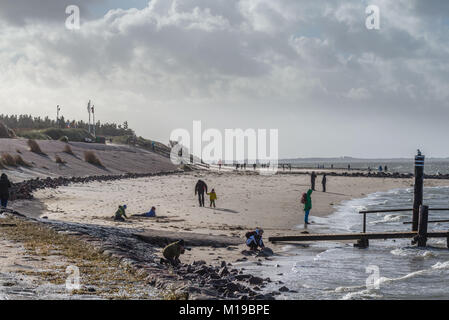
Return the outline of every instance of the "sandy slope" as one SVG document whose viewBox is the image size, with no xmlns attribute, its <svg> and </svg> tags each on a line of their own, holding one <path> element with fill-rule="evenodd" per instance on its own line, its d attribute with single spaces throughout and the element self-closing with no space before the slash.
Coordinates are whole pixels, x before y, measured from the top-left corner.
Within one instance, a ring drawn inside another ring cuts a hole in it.
<svg viewBox="0 0 449 320">
<path fill-rule="evenodd" d="M 70 155 L 63 152 L 65 143 L 57 141 L 37 141 L 46 156 L 40 155 L 30 152 L 25 139 L 0 139 L 0 154 L 8 153 L 14 156 L 19 155 L 27 162 L 32 164 L 33 168 L 7 168 L 10 170 L 4 170 L 11 178 L 15 182 L 37 177 L 49 176 L 53 177 L 60 176 L 81 176 L 119 174 L 131 172 L 134 173 L 145 173 L 167 171 L 175 170 L 175 166 L 171 163 L 169 159 L 158 154 L 141 149 L 123 145 L 109 145 L 72 142 L 70 144 L 75 156 Z M 103 164 L 104 168 L 94 166 L 84 161 L 84 151 L 94 151 Z M 60 165 L 55 162 L 55 155 L 59 155 L 66 163 L 66 165 Z"/>
</svg>

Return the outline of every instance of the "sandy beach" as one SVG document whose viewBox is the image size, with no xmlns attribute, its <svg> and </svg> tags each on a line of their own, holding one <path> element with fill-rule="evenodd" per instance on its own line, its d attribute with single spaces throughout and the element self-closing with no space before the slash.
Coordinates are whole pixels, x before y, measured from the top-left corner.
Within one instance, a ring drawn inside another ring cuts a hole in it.
<svg viewBox="0 0 449 320">
<path fill-rule="evenodd" d="M 303 221 L 304 213 L 300 201 L 301 193 L 308 190 L 310 177 L 306 175 L 288 174 L 269 176 L 258 175 L 251 172 L 241 173 L 223 173 L 202 171 L 175 175 L 125 180 L 104 183 L 75 184 L 53 190 L 40 190 L 35 193 L 36 200 L 31 201 L 36 207 L 40 207 L 39 215 L 48 219 L 135 229 L 140 232 L 147 230 L 160 230 L 198 233 L 210 235 L 224 235 L 242 238 L 242 245 L 233 250 L 205 247 L 196 247 L 183 256 L 185 262 L 201 259 L 214 264 L 222 260 L 235 261 L 242 257 L 240 253 L 244 248 L 244 232 L 260 226 L 265 229 L 265 238 L 276 235 L 297 234 L 304 231 Z M 332 213 L 345 200 L 363 197 L 371 193 L 399 188 L 413 188 L 413 179 L 350 177 L 339 176 L 328 177 L 327 192 L 321 192 L 321 175 L 317 180 L 317 190 L 312 194 L 313 202 L 311 221 L 316 217 L 322 217 Z M 206 208 L 199 207 L 197 198 L 194 194 L 194 187 L 197 179 L 202 179 L 207 183 L 209 188 L 215 188 L 218 197 L 217 208 L 209 208 L 206 200 Z M 147 218 L 133 217 L 124 223 L 115 222 L 111 219 L 119 204 L 127 204 L 129 216 L 146 212 L 154 205 L 157 209 L 157 218 Z M 427 187 L 449 185 L 446 180 L 429 180 L 425 182 Z M 307 229 L 312 233 L 318 226 L 321 230 L 327 226 L 312 223 Z M 279 249 L 276 245 L 269 244 L 275 251 Z"/>
</svg>

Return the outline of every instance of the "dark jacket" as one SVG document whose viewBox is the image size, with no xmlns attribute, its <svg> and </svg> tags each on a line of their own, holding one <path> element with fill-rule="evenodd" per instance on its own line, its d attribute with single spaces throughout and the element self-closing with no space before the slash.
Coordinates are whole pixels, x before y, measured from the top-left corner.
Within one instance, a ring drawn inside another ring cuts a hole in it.
<svg viewBox="0 0 449 320">
<path fill-rule="evenodd" d="M 3 199 L 8 199 L 9 197 L 9 190 L 12 186 L 10 182 L 6 176 L 2 176 L 0 179 L 0 197 Z"/>
<path fill-rule="evenodd" d="M 207 194 L 208 189 L 207 185 L 204 181 L 200 180 L 199 179 L 195 187 L 195 194 L 199 193 L 203 193 L 206 192 Z"/>
<path fill-rule="evenodd" d="M 178 241 L 177 241 L 166 246 L 163 250 L 163 255 L 166 259 L 170 260 L 175 259 L 179 259 L 179 257 L 183 252 L 184 254 L 184 248 L 182 244 Z"/>
</svg>

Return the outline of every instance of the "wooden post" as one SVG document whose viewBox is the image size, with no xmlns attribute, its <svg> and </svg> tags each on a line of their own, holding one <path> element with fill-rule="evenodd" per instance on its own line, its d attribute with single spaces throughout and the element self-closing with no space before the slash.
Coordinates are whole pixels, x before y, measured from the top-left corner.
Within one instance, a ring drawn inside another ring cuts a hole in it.
<svg viewBox="0 0 449 320">
<path fill-rule="evenodd" d="M 418 247 L 425 247 L 427 242 L 427 238 L 428 220 L 428 206 L 422 205 L 420 208 L 419 214 L 419 218 L 418 239 Z"/>
<path fill-rule="evenodd" d="M 367 213 L 363 214 L 363 233 L 366 233 L 366 214 Z"/>
<path fill-rule="evenodd" d="M 354 246 L 360 249 L 364 249 L 369 247 L 369 239 L 365 237 L 361 237 L 357 242 Z"/>
<path fill-rule="evenodd" d="M 419 213 L 420 207 L 423 202 L 423 188 L 424 166 L 424 161 L 425 157 L 418 149 L 418 153 L 415 157 L 415 173 L 414 196 L 413 212 L 412 223 L 412 231 L 418 231 Z"/>
</svg>

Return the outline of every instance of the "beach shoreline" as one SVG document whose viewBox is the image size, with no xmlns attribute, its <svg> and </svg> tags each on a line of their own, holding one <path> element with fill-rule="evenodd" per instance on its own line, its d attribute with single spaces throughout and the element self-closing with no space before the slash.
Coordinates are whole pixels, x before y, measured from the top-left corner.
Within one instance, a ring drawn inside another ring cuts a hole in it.
<svg viewBox="0 0 449 320">
<path fill-rule="evenodd" d="M 54 189 L 41 189 L 34 192 L 35 199 L 18 201 L 12 204 L 14 208 L 47 223 L 80 224 L 87 226 L 95 233 L 97 229 L 111 228 L 128 232 L 143 242 L 139 244 L 151 249 L 152 258 L 159 259 L 163 243 L 156 244 L 141 236 L 147 234 L 160 240 L 173 239 L 183 231 L 200 244 L 193 245 L 180 259 L 187 265 L 194 265 L 199 262 L 219 270 L 224 265 L 242 273 L 247 265 L 261 265 L 264 260 L 276 259 L 276 257 L 257 257 L 247 253 L 244 234 L 248 231 L 260 226 L 265 229 L 265 237 L 280 235 L 295 235 L 305 231 L 302 221 L 303 213 L 300 201 L 301 193 L 308 190 L 310 177 L 305 174 L 284 174 L 272 176 L 262 176 L 249 172 L 221 172 L 193 171 L 194 172 L 107 181 L 96 181 L 72 184 Z M 311 195 L 314 201 L 310 220 L 319 219 L 334 213 L 343 201 L 364 197 L 372 193 L 401 188 L 413 188 L 413 179 L 367 177 L 333 176 L 328 178 L 327 193 L 317 191 Z M 218 194 L 217 209 L 199 207 L 194 192 L 194 185 L 198 179 L 204 179 L 210 188 L 215 188 Z M 133 217 L 124 223 L 114 222 L 112 216 L 117 206 L 125 203 L 129 206 L 128 214 L 141 213 L 153 205 L 157 207 L 157 218 Z M 206 237 L 213 239 L 221 236 L 227 236 L 238 241 L 226 246 L 201 242 Z M 283 250 L 284 244 L 272 244 L 265 240 L 265 244 L 279 256 L 289 256 L 289 251 Z M 326 225 L 318 222 L 310 225 L 306 232 L 322 232 L 326 230 Z M 438 186 L 449 185 L 449 181 L 428 179 L 425 186 Z M 185 281 L 173 280 L 163 280 L 185 288 Z M 205 297 L 204 293 L 197 292 L 197 288 L 186 286 L 198 294 L 191 297 Z M 263 290 L 264 286 L 263 282 L 255 289 Z M 321 189 L 319 175 L 316 189 Z M 160 235 L 171 234 L 171 238 Z M 217 293 L 208 291 L 209 296 Z"/>
<path fill-rule="evenodd" d="M 300 203 L 301 192 L 306 192 L 309 186 L 309 176 L 289 174 L 266 176 L 257 175 L 249 171 L 244 173 L 195 171 L 193 172 L 133 179 L 126 179 L 115 182 L 76 184 L 54 190 L 48 189 L 35 191 L 36 200 L 40 202 L 40 215 L 54 220 L 89 223 L 144 230 L 160 230 L 170 232 L 183 232 L 213 235 L 225 235 L 240 238 L 242 243 L 237 250 L 223 250 L 216 247 L 212 252 L 195 248 L 183 258 L 189 263 L 198 258 L 213 263 L 224 257 L 231 262 L 242 258 L 240 252 L 247 248 L 244 244 L 244 233 L 258 227 L 264 228 L 265 236 L 294 235 L 305 231 L 303 223 L 304 212 Z M 312 194 L 313 206 L 311 213 L 311 222 L 316 217 L 321 218 L 332 214 L 343 201 L 364 197 L 368 194 L 400 188 L 413 188 L 413 180 L 401 178 L 377 178 L 341 176 L 328 177 L 327 193 L 321 192 L 320 177 L 318 175 L 316 191 Z M 209 208 L 206 195 L 206 207 L 199 208 L 194 192 L 194 185 L 198 179 L 202 179 L 218 192 L 217 209 Z M 111 218 L 118 205 L 127 203 L 129 215 L 147 212 L 151 206 L 156 206 L 158 218 L 132 218 L 125 223 L 114 222 Z M 449 181 L 428 179 L 425 186 L 436 186 L 449 185 Z M 319 223 L 312 223 L 306 231 L 313 233 L 318 228 L 321 232 L 326 226 Z M 270 246 L 279 246 L 266 243 Z"/>
</svg>

